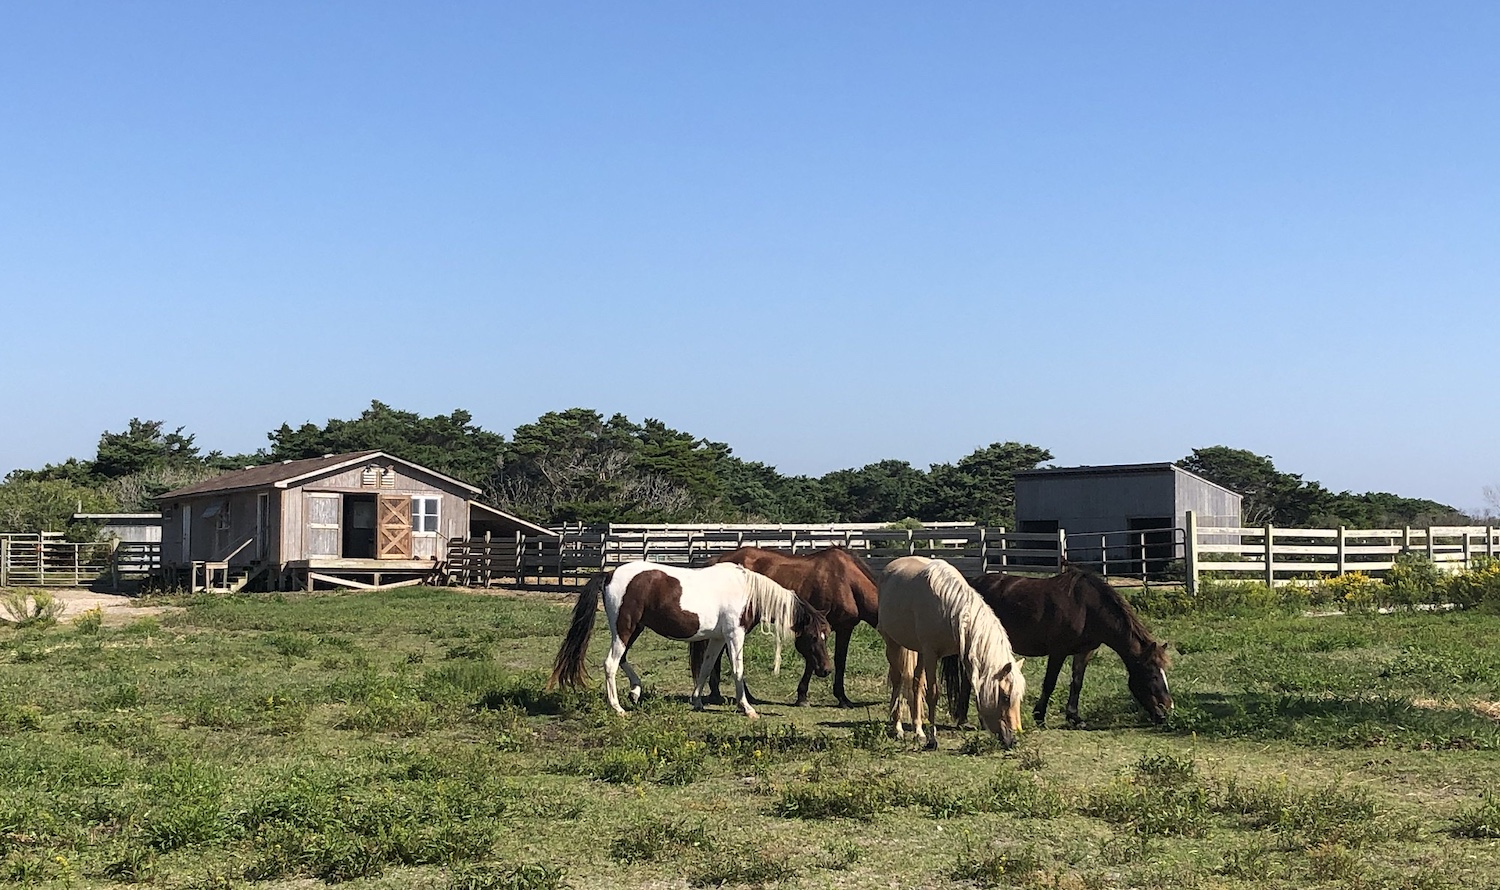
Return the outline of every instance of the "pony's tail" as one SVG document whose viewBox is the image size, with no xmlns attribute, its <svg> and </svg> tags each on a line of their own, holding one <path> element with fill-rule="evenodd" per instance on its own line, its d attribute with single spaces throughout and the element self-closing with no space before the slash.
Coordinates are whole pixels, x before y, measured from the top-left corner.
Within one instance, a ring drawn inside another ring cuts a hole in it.
<svg viewBox="0 0 1500 890">
<path fill-rule="evenodd" d="M 965 671 L 959 655 L 950 655 L 941 659 L 940 664 L 942 679 L 950 713 L 956 725 L 962 725 L 967 722 L 969 706 L 973 691 L 973 682 L 969 672 Z"/>
<path fill-rule="evenodd" d="M 576 688 L 584 684 L 587 679 L 585 660 L 601 593 L 612 577 L 612 572 L 594 575 L 578 594 L 569 629 L 557 654 L 547 688 L 563 685 Z"/>
</svg>

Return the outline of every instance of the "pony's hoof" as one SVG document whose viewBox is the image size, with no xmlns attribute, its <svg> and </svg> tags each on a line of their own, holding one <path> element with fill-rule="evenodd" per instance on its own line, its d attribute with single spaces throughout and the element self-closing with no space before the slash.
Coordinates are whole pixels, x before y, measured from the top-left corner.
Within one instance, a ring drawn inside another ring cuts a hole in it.
<svg viewBox="0 0 1500 890">
<path fill-rule="evenodd" d="M 800 696 L 794 701 L 794 706 L 799 707 L 806 707 L 808 704 L 808 697 L 804 695 L 805 696 Z"/>
<path fill-rule="evenodd" d="M 1075 730 L 1084 730 L 1088 729 L 1087 723 L 1081 719 L 1069 719 L 1068 724 L 1069 728 Z"/>
<path fill-rule="evenodd" d="M 934 738 L 929 738 L 924 745 L 924 750 L 932 751 L 938 749 L 938 741 Z"/>
<path fill-rule="evenodd" d="M 642 690 L 631 690 L 629 694 L 629 698 L 632 704 L 639 704 L 642 697 Z"/>
<path fill-rule="evenodd" d="M 745 712 L 745 717 L 748 719 L 759 719 L 759 714 L 752 709 L 747 709 Z"/>
<path fill-rule="evenodd" d="M 841 697 L 837 701 L 837 707 L 843 709 L 851 709 L 855 707 L 854 703 L 847 698 Z"/>
<path fill-rule="evenodd" d="M 708 704 L 717 705 L 721 705 L 725 703 L 725 700 L 721 694 L 711 694 L 703 700 Z"/>
</svg>

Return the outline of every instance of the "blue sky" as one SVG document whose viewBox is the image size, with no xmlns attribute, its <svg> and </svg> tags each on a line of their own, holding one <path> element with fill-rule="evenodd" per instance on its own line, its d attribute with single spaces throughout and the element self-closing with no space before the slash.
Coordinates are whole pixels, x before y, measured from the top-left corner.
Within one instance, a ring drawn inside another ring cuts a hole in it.
<svg viewBox="0 0 1500 890">
<path fill-rule="evenodd" d="M 91 454 L 99 433 L 139 416 L 188 427 L 206 449 L 254 450 L 275 425 L 354 416 L 373 399 L 427 414 L 464 409 L 499 432 L 572 405 L 663 420 L 795 474 L 899 458 L 923 467 L 1007 439 L 1049 447 L 1061 465 L 1171 460 L 1208 444 L 1247 448 L 1335 489 L 1385 490 L 1477 508 L 1483 485 L 1500 483 L 1493 390 L 1500 262 L 1500 6 L 1474 3 L 712 4 L 58 3 L 0 5 L 0 385 L 6 393 L 0 471 Z"/>
</svg>

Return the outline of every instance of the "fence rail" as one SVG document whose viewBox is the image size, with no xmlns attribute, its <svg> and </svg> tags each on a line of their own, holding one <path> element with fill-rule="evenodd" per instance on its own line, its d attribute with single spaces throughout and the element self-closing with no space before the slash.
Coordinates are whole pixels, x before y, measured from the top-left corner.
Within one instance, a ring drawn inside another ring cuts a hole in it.
<svg viewBox="0 0 1500 890">
<path fill-rule="evenodd" d="M 161 548 L 159 542 L 68 542 L 51 537 L 16 535 L 0 536 L 0 587 L 83 587 L 105 585 L 118 590 L 124 581 L 144 579 L 160 571 L 161 565 Z"/>
<path fill-rule="evenodd" d="M 1185 534 L 1188 545 L 1185 556 L 1189 588 L 1194 589 L 1202 576 L 1209 573 L 1247 578 L 1275 585 L 1327 576 L 1340 576 L 1354 572 L 1378 575 L 1392 568 L 1399 553 L 1416 552 L 1424 554 L 1440 568 L 1452 571 L 1471 567 L 1476 556 L 1500 556 L 1500 528 L 1492 526 L 1435 526 L 1426 528 L 1372 529 L 1328 529 L 1260 527 L 1198 527 L 1194 513 L 1188 512 Z"/>
<path fill-rule="evenodd" d="M 691 567 L 705 565 L 716 556 L 748 545 L 803 554 L 835 545 L 847 548 L 878 569 L 901 556 L 918 555 L 944 559 L 970 574 L 992 571 L 1058 571 L 1068 548 L 1062 533 L 1015 533 L 1003 529 L 954 524 L 911 530 L 856 527 L 706 527 L 638 526 L 601 529 L 564 528 L 559 537 L 495 536 L 449 542 L 446 558 L 448 582 L 467 586 L 526 585 L 530 579 L 564 585 L 568 579 L 639 560 Z"/>
</svg>

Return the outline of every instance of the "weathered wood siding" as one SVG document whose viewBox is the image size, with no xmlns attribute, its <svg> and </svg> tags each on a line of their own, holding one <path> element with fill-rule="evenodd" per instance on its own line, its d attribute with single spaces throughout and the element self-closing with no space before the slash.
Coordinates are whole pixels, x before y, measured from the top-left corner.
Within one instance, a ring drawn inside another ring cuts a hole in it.
<svg viewBox="0 0 1500 890">
<path fill-rule="evenodd" d="M 313 553 L 310 549 L 314 533 L 310 528 L 309 500 L 319 494 L 362 494 L 413 497 L 435 497 L 439 499 L 438 530 L 432 533 L 412 531 L 412 558 L 444 558 L 449 540 L 466 538 L 468 534 L 470 492 L 435 477 L 420 473 L 398 464 L 384 464 L 378 460 L 309 480 L 285 490 L 281 520 L 282 562 L 336 554 Z M 373 480 L 366 470 L 371 467 L 381 468 L 380 478 Z M 338 523 L 342 535 L 344 518 L 340 515 Z"/>
</svg>

